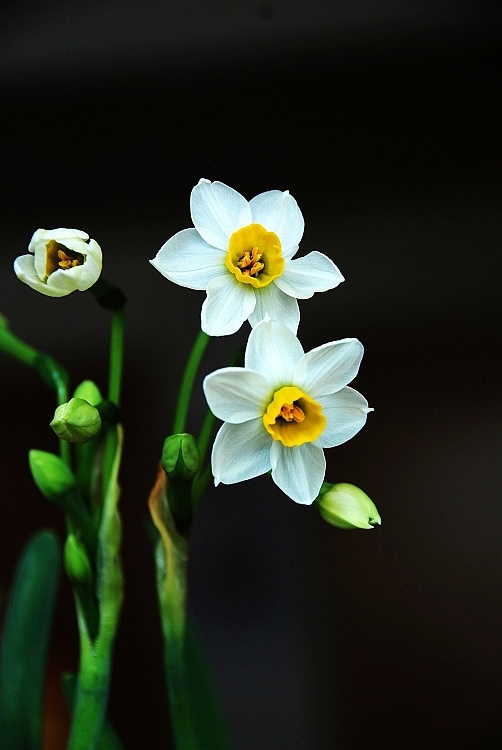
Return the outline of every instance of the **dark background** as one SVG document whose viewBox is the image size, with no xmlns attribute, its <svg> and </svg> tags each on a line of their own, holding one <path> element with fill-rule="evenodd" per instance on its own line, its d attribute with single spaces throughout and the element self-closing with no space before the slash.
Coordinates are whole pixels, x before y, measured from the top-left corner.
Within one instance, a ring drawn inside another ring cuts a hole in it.
<svg viewBox="0 0 502 750">
<path fill-rule="evenodd" d="M 110 716 L 128 748 L 165 748 L 169 741 L 151 552 L 145 531 L 146 502 L 164 437 L 168 435 L 181 369 L 198 327 L 203 294 L 173 286 L 147 263 L 171 234 L 190 225 L 189 192 L 200 177 L 226 182 L 249 198 L 268 189 L 290 189 L 307 220 L 301 252 L 319 249 L 334 260 L 347 280 L 336 290 L 303 302 L 299 335 L 306 349 L 345 336 L 359 337 L 367 350 L 355 385 L 375 409 L 360 435 L 328 454 L 328 480 L 357 483 L 374 499 L 384 520 L 380 529 L 342 533 L 323 522 L 315 509 L 295 505 L 265 478 L 207 493 L 192 532 L 190 594 L 237 750 L 316 750 L 372 748 L 486 748 L 502 746 L 501 401 L 497 351 L 500 347 L 500 26 L 495 2 L 229 2 L 12 2 L 1 9 L 0 78 L 2 197 L 0 204 L 0 309 L 17 333 L 71 368 L 73 385 L 89 376 L 105 389 L 109 321 L 88 294 L 56 300 L 43 297 L 17 281 L 10 267 L 37 227 L 78 227 L 97 239 L 104 251 L 104 275 L 122 286 L 128 298 L 124 415 L 126 445 L 122 475 L 126 601 L 117 641 Z M 46 525 L 64 531 L 59 513 L 39 496 L 27 472 L 28 448 L 56 449 L 48 424 L 54 411 L 52 396 L 33 374 L 1 355 L 2 473 L 1 590 L 7 589 L 17 555 L 30 532 Z M 60 748 L 56 715 L 60 672 L 76 666 L 77 646 L 71 596 L 65 581 L 59 599 L 50 664 L 48 750 Z M 203 370 L 223 366 L 248 333 L 247 323 L 238 335 L 211 342 Z M 198 394 L 190 425 L 196 431 L 204 407 Z"/>
</svg>

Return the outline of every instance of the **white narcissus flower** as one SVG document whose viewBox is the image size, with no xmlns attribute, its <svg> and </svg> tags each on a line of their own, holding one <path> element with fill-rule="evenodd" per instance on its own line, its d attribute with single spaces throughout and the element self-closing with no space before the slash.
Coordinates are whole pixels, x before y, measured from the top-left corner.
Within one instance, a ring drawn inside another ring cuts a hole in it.
<svg viewBox="0 0 502 750">
<path fill-rule="evenodd" d="M 182 286 L 208 292 L 201 313 L 201 327 L 208 335 L 217 336 L 235 333 L 247 318 L 253 328 L 267 315 L 283 322 L 296 333 L 299 321 L 298 299 L 308 299 L 315 293 L 334 288 L 344 279 L 339 270 L 328 257 L 316 251 L 292 261 L 304 231 L 303 216 L 295 200 L 289 193 L 275 190 L 260 194 L 248 202 L 240 193 L 222 183 L 201 179 L 191 192 L 190 205 L 194 227 L 180 231 L 168 240 L 150 262 L 166 278 Z"/>
<path fill-rule="evenodd" d="M 224 368 L 207 375 L 202 386 L 211 411 L 224 422 L 215 439 L 212 454 L 212 469 L 216 483 L 232 484 L 252 478 L 272 470 L 272 480 L 294 501 L 304 504 L 311 504 L 319 493 L 325 474 L 325 459 L 323 449 L 340 445 L 354 436 L 364 425 L 370 409 L 365 398 L 347 385 L 356 376 L 363 354 L 363 346 L 357 339 L 349 338 L 327 343 L 306 353 L 293 332 L 278 321 L 265 319 L 252 330 L 246 347 L 244 368 Z"/>
<path fill-rule="evenodd" d="M 34 234 L 28 247 L 30 254 L 17 257 L 14 263 L 14 271 L 19 279 L 41 293 L 53 297 L 62 297 L 76 290 L 83 291 L 91 287 L 100 276 L 102 265 L 102 254 L 100 246 L 84 232 L 75 229 L 59 228 L 52 230 L 38 229 Z"/>
</svg>

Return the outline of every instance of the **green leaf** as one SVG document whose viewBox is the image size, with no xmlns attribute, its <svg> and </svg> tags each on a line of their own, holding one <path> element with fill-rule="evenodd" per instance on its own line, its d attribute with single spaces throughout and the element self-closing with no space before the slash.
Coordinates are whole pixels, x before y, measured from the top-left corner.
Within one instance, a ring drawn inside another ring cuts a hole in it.
<svg viewBox="0 0 502 750">
<path fill-rule="evenodd" d="M 231 746 L 219 697 L 217 693 L 204 645 L 199 634 L 193 615 L 188 610 L 186 622 L 185 647 L 187 674 L 187 688 L 193 716 L 198 747 L 204 750 L 230 750 Z"/>
<path fill-rule="evenodd" d="M 56 534 L 46 529 L 34 535 L 25 547 L 17 566 L 8 603 L 0 656 L 0 734 L 3 750 L 39 750 L 41 743 L 42 710 L 46 659 L 51 625 L 60 569 L 60 549 Z"/>
</svg>

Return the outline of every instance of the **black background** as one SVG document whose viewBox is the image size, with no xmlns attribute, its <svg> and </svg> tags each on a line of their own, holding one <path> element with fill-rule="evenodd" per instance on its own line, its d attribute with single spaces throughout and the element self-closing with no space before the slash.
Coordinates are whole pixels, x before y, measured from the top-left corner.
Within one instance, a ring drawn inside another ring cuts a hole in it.
<svg viewBox="0 0 502 750">
<path fill-rule="evenodd" d="M 122 475 L 126 601 L 117 640 L 109 716 L 128 748 L 165 748 L 169 742 L 152 558 L 146 534 L 146 503 L 163 440 L 169 431 L 180 372 L 198 326 L 203 294 L 173 286 L 147 263 L 171 234 L 190 225 L 189 192 L 200 177 L 226 182 L 249 198 L 268 189 L 290 189 L 307 221 L 301 252 L 317 249 L 333 258 L 347 280 L 337 289 L 302 303 L 299 336 L 306 350 L 339 337 L 357 336 L 366 347 L 361 371 L 354 383 L 375 409 L 363 431 L 348 443 L 327 453 L 329 480 L 357 483 L 374 499 L 383 518 L 381 529 L 343 533 L 322 522 L 315 509 L 295 505 L 265 478 L 207 493 L 192 533 L 190 596 L 210 657 L 236 748 L 244 750 L 404 747 L 485 748 L 501 746 L 501 413 L 498 353 L 500 346 L 500 31 L 495 4 L 462 2 L 330 3 L 141 3 L 7 3 L 2 10 L 1 93 L 0 309 L 17 333 L 70 367 L 73 385 L 88 376 L 105 388 L 109 320 L 87 294 L 56 300 L 43 297 L 16 280 L 10 266 L 37 227 L 76 227 L 87 232 L 103 246 L 105 275 L 123 287 L 128 298 L 124 408 L 126 445 Z M 30 532 L 46 525 L 64 532 L 60 514 L 37 494 L 27 471 L 28 448 L 57 449 L 48 425 L 54 408 L 51 394 L 22 366 L 1 356 L 1 590 L 6 592 L 17 555 Z M 76 667 L 77 646 L 70 591 L 63 581 L 51 650 L 47 749 L 60 748 L 57 708 L 59 672 Z M 203 369 L 222 367 L 248 334 L 247 324 L 236 336 L 211 342 Z M 190 424 L 196 430 L 205 407 L 198 391 Z"/>
</svg>

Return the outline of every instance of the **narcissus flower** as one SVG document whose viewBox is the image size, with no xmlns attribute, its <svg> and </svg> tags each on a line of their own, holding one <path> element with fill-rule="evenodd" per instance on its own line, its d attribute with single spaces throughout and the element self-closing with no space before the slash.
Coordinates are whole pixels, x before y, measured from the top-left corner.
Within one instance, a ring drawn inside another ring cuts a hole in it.
<svg viewBox="0 0 502 750">
<path fill-rule="evenodd" d="M 244 368 L 232 367 L 217 370 L 206 377 L 203 384 L 205 396 L 213 413 L 225 422 L 217 434 L 212 451 L 212 466 L 215 483 L 231 484 L 249 479 L 272 470 L 272 480 L 297 503 L 311 504 L 319 493 L 325 475 L 325 459 L 323 449 L 339 445 L 353 437 L 363 426 L 370 409 L 365 398 L 347 385 L 356 376 L 363 354 L 363 345 L 356 339 L 349 338 L 328 343 L 305 353 L 294 333 L 278 321 L 265 319 L 252 330 L 246 347 Z"/>
<path fill-rule="evenodd" d="M 76 290 L 83 291 L 91 287 L 100 276 L 102 265 L 102 255 L 100 246 L 84 232 L 74 229 L 59 228 L 52 230 L 38 229 L 34 234 L 28 247 L 30 254 L 18 257 L 14 263 L 14 270 L 19 279 L 38 291 L 48 296 L 55 297 L 65 296 Z"/>
<path fill-rule="evenodd" d="M 344 278 L 328 256 L 316 251 L 292 261 L 304 231 L 303 216 L 295 200 L 289 193 L 275 190 L 260 194 L 248 202 L 241 194 L 224 184 L 203 179 L 191 191 L 190 206 L 194 227 L 180 231 L 165 243 L 151 262 L 166 278 L 182 286 L 208 292 L 201 313 L 201 330 L 212 336 L 227 335 L 236 332 L 247 318 L 253 327 L 268 315 L 283 322 L 296 333 L 299 320 L 298 298 L 307 299 L 315 293 L 336 287 Z"/>
</svg>

